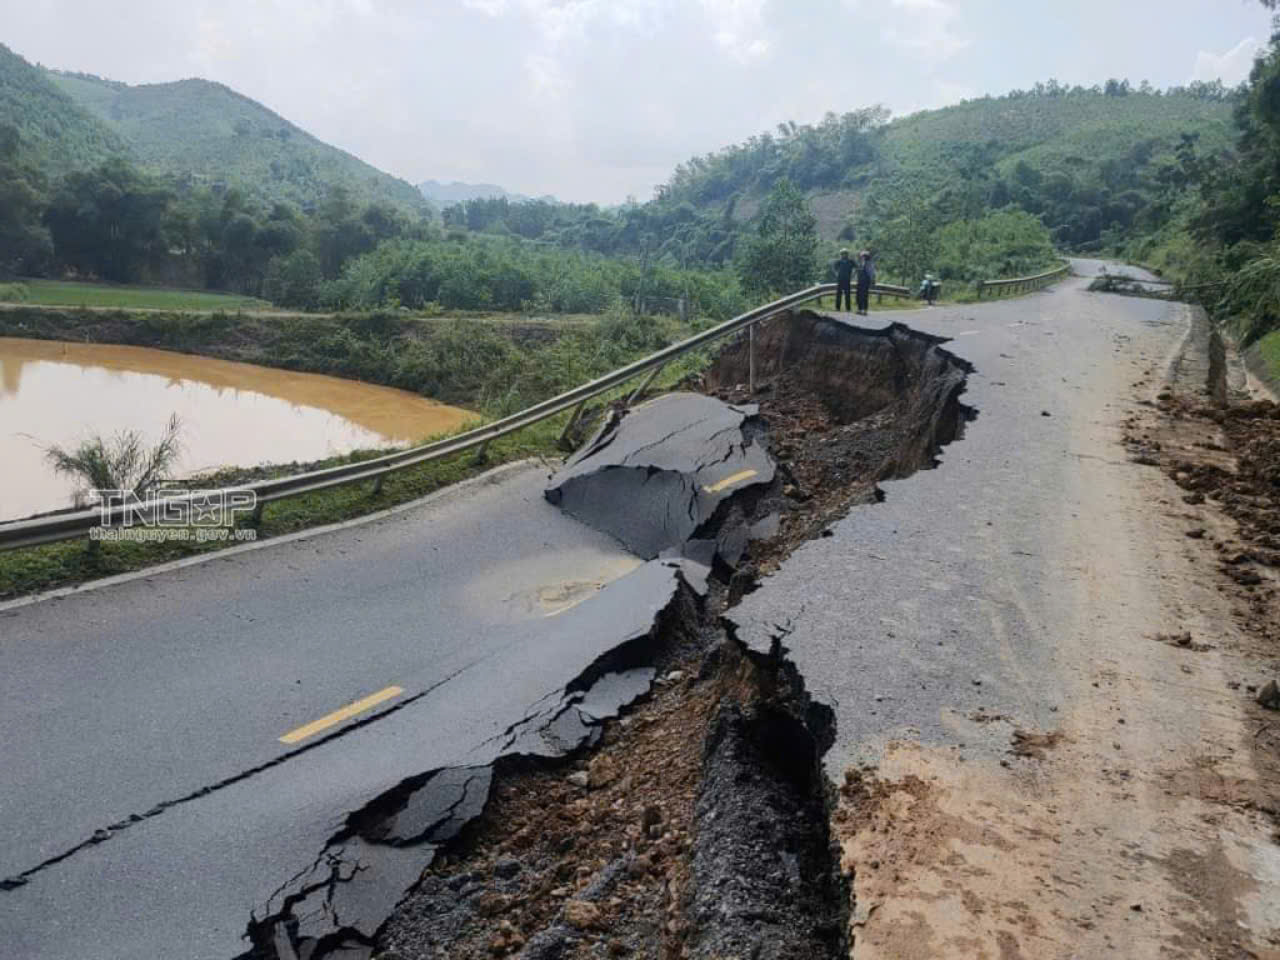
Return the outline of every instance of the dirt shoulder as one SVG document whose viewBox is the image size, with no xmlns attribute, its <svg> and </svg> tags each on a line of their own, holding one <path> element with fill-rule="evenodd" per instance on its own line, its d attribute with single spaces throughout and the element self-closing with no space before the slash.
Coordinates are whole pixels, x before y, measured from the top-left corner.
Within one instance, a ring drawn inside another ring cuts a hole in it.
<svg viewBox="0 0 1280 960">
<path fill-rule="evenodd" d="M 1071 572 L 1071 602 L 1063 612 L 1057 635 L 1055 708 L 1061 722 L 1051 730 L 1023 730 L 1017 718 L 979 711 L 960 722 L 1006 732 L 1009 750 L 999 759 L 909 742 L 890 743 L 878 768 L 852 769 L 845 774 L 835 828 L 853 887 L 852 956 L 858 960 L 889 958 L 1277 958 L 1280 952 L 1280 715 L 1255 704 L 1256 690 L 1278 671 L 1275 534 L 1280 533 L 1280 491 L 1275 473 L 1280 426 L 1275 406 L 1239 403 L 1218 409 L 1192 373 L 1166 390 L 1160 361 L 1143 360 L 1118 420 L 1094 424 L 1074 438 L 1073 450 L 1111 468 L 1093 470 L 1059 530 L 1045 531 L 1045 551 L 1087 559 Z M 1173 369 L 1208 369 L 1193 357 Z"/>
</svg>

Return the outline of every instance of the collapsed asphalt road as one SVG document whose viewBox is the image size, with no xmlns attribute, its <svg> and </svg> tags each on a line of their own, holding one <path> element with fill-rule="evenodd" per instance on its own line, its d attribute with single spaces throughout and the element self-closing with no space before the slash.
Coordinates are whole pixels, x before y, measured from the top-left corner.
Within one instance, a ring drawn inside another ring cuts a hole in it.
<svg viewBox="0 0 1280 960">
<path fill-rule="evenodd" d="M 179 955 L 225 959 L 245 952 L 318 955 L 343 945 L 367 948 L 376 929 L 431 857 L 486 802 L 488 767 L 502 754 L 557 756 L 592 740 L 602 719 L 647 690 L 653 676 L 644 647 L 662 613 L 707 576 L 692 560 L 642 560 L 544 502 L 538 470 L 527 465 L 442 497 L 408 515 L 132 580 L 121 586 L 0 611 L 0 697 L 7 712 L 1 812 L 13 825 L 0 870 L 0 937 L 17 957 L 65 958 Z M 732 449 L 712 465 L 688 465 L 710 508 L 755 476 L 771 478 L 771 462 L 740 433 L 744 419 L 716 400 L 659 405 L 663 427 L 692 434 L 717 415 Z M 631 423 L 649 423 L 643 408 Z"/>
<path fill-rule="evenodd" d="M 774 647 L 761 653 L 747 650 L 725 630 L 721 614 L 755 585 L 762 564 L 774 564 L 858 503 L 872 502 L 876 478 L 909 474 L 934 463 L 941 445 L 957 439 L 973 412 L 960 401 L 969 368 L 932 338 L 898 325 L 872 331 L 805 311 L 773 322 L 756 337 L 762 380 L 755 405 L 746 401 L 749 360 L 743 343 L 729 344 L 698 382 L 732 404 L 685 393 L 672 394 L 615 419 L 552 479 L 547 498 L 651 554 L 696 555 L 713 566 L 706 590 L 658 627 L 651 652 L 664 675 L 657 693 L 605 728 L 599 749 L 556 766 L 506 767 L 495 775 L 492 805 L 447 849 L 392 916 L 378 943 L 388 957 L 486 958 L 518 952 L 527 959 L 598 954 L 703 959 L 757 954 L 784 960 L 843 956 L 845 889 L 833 856 L 821 757 L 835 734 L 831 711 L 809 698 L 803 678 Z M 679 430 L 662 417 L 677 411 Z M 632 516 L 652 518 L 638 530 Z"/>
<path fill-rule="evenodd" d="M 0 810 L 14 826 L 0 870 L 0 935 L 24 957 L 161 955 L 318 957 L 337 951 L 367 953 L 383 920 L 431 859 L 485 805 L 494 761 L 503 756 L 559 757 L 596 740 L 601 722 L 650 688 L 657 633 L 706 583 L 711 567 L 733 568 L 752 539 L 775 534 L 781 484 L 754 406 L 680 393 L 649 402 L 600 433 L 555 477 L 542 500 L 536 471 L 527 465 L 445 494 L 400 516 L 135 578 L 124 584 L 0 610 L 0 690 L 6 710 L 6 782 L 0 790 Z M 868 379 L 885 405 L 894 391 Z"/>
</svg>

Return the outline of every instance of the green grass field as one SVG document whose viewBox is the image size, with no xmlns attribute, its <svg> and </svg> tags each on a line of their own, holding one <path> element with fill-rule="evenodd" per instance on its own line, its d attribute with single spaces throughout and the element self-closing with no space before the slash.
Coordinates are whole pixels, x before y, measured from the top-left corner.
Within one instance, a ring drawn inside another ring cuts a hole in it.
<svg viewBox="0 0 1280 960">
<path fill-rule="evenodd" d="M 40 279 L 27 279 L 13 284 L 0 284 L 0 302 L 18 302 L 40 306 L 87 306 L 91 307 L 206 311 L 267 310 L 274 309 L 265 301 L 241 295 L 140 286 L 100 284 Z"/>
</svg>

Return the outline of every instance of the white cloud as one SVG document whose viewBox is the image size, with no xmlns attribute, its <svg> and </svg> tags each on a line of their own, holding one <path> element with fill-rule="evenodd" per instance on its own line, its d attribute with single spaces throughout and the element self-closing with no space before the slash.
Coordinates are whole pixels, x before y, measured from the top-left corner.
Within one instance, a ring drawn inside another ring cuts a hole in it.
<svg viewBox="0 0 1280 960">
<path fill-rule="evenodd" d="M 1261 44 L 1253 37 L 1247 37 L 1233 48 L 1220 55 L 1205 51 L 1198 52 L 1192 76 L 1193 81 L 1211 82 L 1219 79 L 1228 87 L 1236 86 L 1248 78 L 1254 61 L 1261 49 Z"/>
<path fill-rule="evenodd" d="M 968 46 L 973 39 L 964 31 L 960 11 L 951 0 L 891 0 L 887 18 L 889 22 L 882 28 L 881 35 L 885 41 L 914 55 L 938 60 L 949 59 Z"/>
<path fill-rule="evenodd" d="M 701 0 L 701 6 L 713 26 L 713 38 L 719 48 L 732 59 L 745 63 L 767 55 L 770 49 L 764 13 L 767 0 Z"/>
</svg>

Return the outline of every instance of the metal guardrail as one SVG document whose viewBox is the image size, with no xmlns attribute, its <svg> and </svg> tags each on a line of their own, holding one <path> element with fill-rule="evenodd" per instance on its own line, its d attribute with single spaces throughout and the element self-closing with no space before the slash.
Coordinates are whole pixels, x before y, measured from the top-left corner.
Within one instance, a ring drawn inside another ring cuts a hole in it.
<svg viewBox="0 0 1280 960">
<path fill-rule="evenodd" d="M 631 403 L 645 390 L 667 362 L 697 348 L 746 329 L 752 334 L 755 323 L 811 300 L 835 293 L 836 284 L 818 284 L 750 311 L 560 395 L 483 426 L 449 438 L 368 460 L 250 484 L 235 489 L 251 491 L 257 496 L 258 516 L 264 503 L 363 481 L 374 481 L 376 491 L 389 473 L 477 449 L 482 454 L 489 443 L 568 410 L 574 410 L 562 436 L 566 436 L 577 422 L 587 401 L 617 388 L 643 374 L 649 374 L 627 398 Z M 0 524 L 0 551 L 83 537 L 96 527 L 118 525 L 127 519 L 144 524 L 153 521 L 156 515 L 190 508 L 195 494 L 140 504 L 113 506 L 106 511 L 99 509 L 80 510 Z M 754 357 L 752 353 L 752 380 L 754 384 Z"/>
<path fill-rule="evenodd" d="M 877 297 L 877 302 L 882 302 L 882 298 L 885 296 L 911 299 L 914 295 L 911 289 L 905 286 L 894 285 L 890 284 L 873 284 L 868 293 Z M 939 289 L 942 287 L 939 282 Z"/>
<path fill-rule="evenodd" d="M 869 290 L 870 294 L 881 296 L 885 295 L 899 297 L 908 298 L 912 295 L 909 287 L 887 284 L 873 284 Z"/>
<path fill-rule="evenodd" d="M 993 291 L 998 295 L 1003 292 L 1023 292 L 1045 286 L 1052 282 L 1060 276 L 1069 272 L 1071 268 L 1070 263 L 1065 263 L 1053 270 L 1031 277 L 996 280 L 979 281 L 977 288 L 978 299 L 982 299 L 984 292 L 989 290 Z"/>
</svg>

